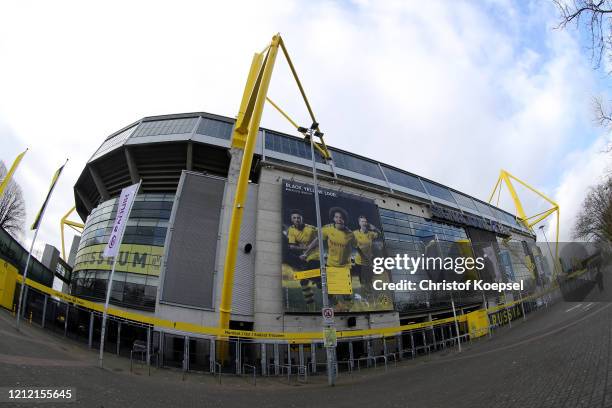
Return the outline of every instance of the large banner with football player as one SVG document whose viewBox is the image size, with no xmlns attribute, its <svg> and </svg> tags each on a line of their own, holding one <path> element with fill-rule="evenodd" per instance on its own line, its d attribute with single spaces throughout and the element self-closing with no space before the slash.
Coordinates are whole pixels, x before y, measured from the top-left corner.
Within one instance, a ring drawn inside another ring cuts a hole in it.
<svg viewBox="0 0 612 408">
<path fill-rule="evenodd" d="M 392 293 L 388 291 L 375 291 L 371 284 L 375 278 L 389 283 L 389 277 L 386 272 L 381 275 L 374 275 L 372 271 L 372 258 L 384 256 L 384 245 L 378 208 L 372 200 L 333 190 L 319 188 L 319 194 L 321 218 L 321 233 L 324 250 L 323 258 L 326 265 L 330 304 L 338 312 L 384 311 L 393 309 Z M 318 312 L 322 307 L 322 300 L 319 246 L 314 197 L 314 189 L 312 185 L 283 179 L 283 209 L 282 238 L 283 242 L 282 277 L 285 311 L 290 312 Z"/>
</svg>

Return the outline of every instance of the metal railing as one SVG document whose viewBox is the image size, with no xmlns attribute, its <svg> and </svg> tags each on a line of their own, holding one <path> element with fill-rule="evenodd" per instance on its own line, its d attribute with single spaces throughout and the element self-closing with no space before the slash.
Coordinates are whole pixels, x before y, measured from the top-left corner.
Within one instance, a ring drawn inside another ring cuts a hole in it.
<svg viewBox="0 0 612 408">
<path fill-rule="evenodd" d="M 252 370 L 252 373 L 253 385 L 256 386 L 256 370 L 257 372 L 256 366 L 244 363 L 242 366 L 242 373 L 246 373 L 246 368 L 248 368 Z"/>
<path fill-rule="evenodd" d="M 290 381 L 295 374 L 297 381 L 308 381 L 308 376 L 326 373 L 325 353 L 322 343 L 315 342 L 298 347 L 282 340 L 228 340 L 230 353 L 221 360 L 217 348 L 222 341 L 211 336 L 155 329 L 150 325 L 123 319 L 109 315 L 105 348 L 106 352 L 129 358 L 131 373 L 137 365 L 147 364 L 150 373 L 150 366 L 179 368 L 186 372 L 210 372 L 221 383 L 224 368 L 226 374 L 244 374 L 255 386 L 258 368 L 262 376 L 281 376 Z M 433 330 L 428 327 L 408 330 L 386 337 L 359 337 L 339 339 L 339 344 L 349 343 L 349 347 L 339 348 L 335 370 L 340 375 L 369 367 L 387 369 L 392 360 L 395 367 L 403 358 L 415 358 L 420 354 L 426 354 L 449 347 L 454 347 L 472 340 L 464 322 L 459 327 L 459 334 L 454 323 L 442 323 L 434 326 Z M 100 313 L 47 295 L 29 287 L 23 315 L 32 316 L 32 324 L 40 325 L 44 329 L 85 344 L 93 350 L 99 346 L 101 319 Z M 562 297 L 560 293 L 546 293 L 544 298 L 533 298 L 523 306 L 525 313 L 533 313 Z M 490 325 L 489 330 L 495 330 L 500 326 Z M 365 351 L 371 355 L 364 356 Z"/>
<path fill-rule="evenodd" d="M 217 374 L 218 378 L 218 383 L 221 384 L 222 366 L 222 364 L 218 362 L 214 362 L 214 370 L 210 373 L 213 375 Z"/>
<path fill-rule="evenodd" d="M 297 368 L 297 379 L 298 381 L 307 382 L 308 380 L 307 366 L 305 365 L 298 365 Z"/>
</svg>

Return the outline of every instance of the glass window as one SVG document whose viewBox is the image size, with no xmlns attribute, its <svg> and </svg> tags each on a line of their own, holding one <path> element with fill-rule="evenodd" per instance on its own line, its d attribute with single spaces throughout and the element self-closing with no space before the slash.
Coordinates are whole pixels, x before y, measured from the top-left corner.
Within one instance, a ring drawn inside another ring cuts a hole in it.
<svg viewBox="0 0 612 408">
<path fill-rule="evenodd" d="M 490 217 L 494 217 L 490 207 L 486 204 L 482 202 L 477 200 L 473 200 L 475 203 L 478 209 L 481 214 Z"/>
<path fill-rule="evenodd" d="M 266 131 L 265 142 L 265 147 L 266 149 L 302 158 L 308 160 L 312 160 L 310 145 L 302 139 L 295 138 L 291 138 L 287 136 L 281 135 L 271 131 Z M 324 163 L 324 161 L 319 153 L 315 152 L 315 162 Z"/>
<path fill-rule="evenodd" d="M 380 215 L 385 217 L 389 217 L 389 219 L 393 219 L 395 218 L 394 213 L 394 211 L 385 209 L 384 208 L 380 208 L 379 211 Z"/>
<path fill-rule="evenodd" d="M 143 304 L 146 278 L 146 275 L 130 274 L 126 274 L 126 280 L 124 288 L 124 302 L 132 304 Z"/>
<path fill-rule="evenodd" d="M 113 280 L 111 292 L 111 299 L 119 302 L 123 302 L 123 298 L 124 286 L 126 277 L 126 273 L 120 272 L 115 272 L 113 276 Z"/>
<path fill-rule="evenodd" d="M 199 134 L 230 140 L 232 135 L 233 125 L 229 123 L 217 120 L 206 118 L 202 118 L 198 127 L 197 132 Z"/>
<path fill-rule="evenodd" d="M 491 212 L 496 216 L 494 217 L 498 219 L 496 220 L 507 222 L 506 213 L 497 208 L 493 206 L 490 206 Z M 515 221 L 511 222 L 514 223 L 514 222 Z"/>
<path fill-rule="evenodd" d="M 160 135 L 177 134 L 191 133 L 197 121 L 197 118 L 185 118 L 181 119 L 171 119 L 154 121 L 144 122 L 139 125 L 133 136 L 135 137 Z"/>
<path fill-rule="evenodd" d="M 422 185 L 418 178 L 409 174 L 401 172 L 391 168 L 384 166 L 382 166 L 385 174 L 389 182 L 404 187 L 409 188 L 413 190 L 425 193 Z"/>
<path fill-rule="evenodd" d="M 399 239 L 398 234 L 391 232 L 385 232 L 384 235 L 385 241 L 390 240 L 399 241 Z"/>
<path fill-rule="evenodd" d="M 339 151 L 332 150 L 332 156 L 334 163 L 337 167 L 351 171 L 371 177 L 378 179 L 384 180 L 384 177 L 378 165 L 378 163 L 359 158 Z"/>
<path fill-rule="evenodd" d="M 411 235 L 401 234 L 397 234 L 399 241 L 404 242 L 413 242 L 413 239 Z"/>
<path fill-rule="evenodd" d="M 395 241 L 410 242 L 415 242 L 423 240 L 428 241 L 437 236 L 439 241 L 445 241 L 456 242 L 457 240 L 466 239 L 467 235 L 463 228 L 438 222 L 420 217 L 404 214 L 396 211 L 380 209 L 381 215 L 384 211 L 385 216 L 381 218 L 382 227 L 384 234 L 385 242 L 388 238 Z M 401 218 L 410 218 L 410 227 L 403 226 L 407 222 Z"/>
<path fill-rule="evenodd" d="M 137 244 L 150 246 L 163 247 L 167 230 L 168 221 L 174 198 L 174 194 L 142 194 L 138 196 L 141 200 L 134 204 L 134 208 L 131 214 L 123 241 L 124 244 Z M 95 244 L 105 244 L 109 236 L 116 211 L 113 211 L 117 200 L 107 200 L 91 212 L 96 216 L 90 216 L 83 232 L 76 259 L 77 265 L 81 265 L 87 257 L 79 254 L 85 253 L 88 247 Z M 154 308 L 155 296 L 149 298 L 144 295 L 144 291 L 133 286 L 133 281 L 125 283 L 127 275 L 123 272 L 116 272 L 114 279 L 111 300 L 116 304 L 139 308 L 150 309 Z M 75 291 L 88 292 L 87 296 L 103 300 L 105 296 L 105 288 L 108 277 L 108 271 L 99 270 L 87 270 L 87 275 L 83 275 L 84 271 L 77 272 L 78 279 L 85 279 L 73 285 Z M 156 293 L 157 286 L 157 280 L 152 278 L 147 283 L 149 293 Z M 135 297 L 138 291 L 142 291 L 140 298 Z M 147 257 L 147 263 L 153 262 L 151 257 Z M 86 289 L 78 288 L 87 285 Z M 132 296 L 125 296 L 129 292 Z M 144 283 L 140 286 L 145 287 Z"/>
<path fill-rule="evenodd" d="M 517 220 L 516 220 L 515 216 L 505 212 L 502 212 L 503 215 L 506 222 L 513 226 L 517 224 Z"/>
<path fill-rule="evenodd" d="M 100 147 L 93 156 L 91 160 L 93 160 L 99 157 L 112 150 L 116 147 L 123 144 L 132 134 L 135 130 L 137 126 L 133 126 L 120 133 L 106 139 L 104 143 Z"/>
<path fill-rule="evenodd" d="M 448 201 L 455 204 L 455 201 L 449 190 L 445 187 L 438 185 L 432 183 L 426 180 L 421 179 L 427 190 L 430 195 L 434 197 Z"/>
<path fill-rule="evenodd" d="M 450 191 L 458 204 L 466 208 L 478 211 L 471 197 L 465 195 L 454 191 Z"/>
</svg>

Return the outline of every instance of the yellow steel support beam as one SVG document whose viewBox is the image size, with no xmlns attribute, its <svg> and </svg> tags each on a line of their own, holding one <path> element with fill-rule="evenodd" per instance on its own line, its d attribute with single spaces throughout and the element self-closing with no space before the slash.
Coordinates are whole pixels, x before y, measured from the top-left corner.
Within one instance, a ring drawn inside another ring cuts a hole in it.
<svg viewBox="0 0 612 408">
<path fill-rule="evenodd" d="M 520 179 L 514 176 L 507 172 L 506 173 L 510 179 L 511 178 L 518 182 L 542 198 L 547 201 L 552 205 L 558 207 L 558 204 L 554 201 L 536 189 Z"/>
<path fill-rule="evenodd" d="M 294 120 L 290 118 L 288 114 L 283 111 L 279 106 L 268 97 L 266 97 L 266 100 L 285 118 L 299 131 L 299 126 Z M 322 137 L 320 137 L 322 143 L 314 142 L 314 146 L 324 159 L 328 160 L 331 156 L 324 145 Z"/>
<path fill-rule="evenodd" d="M 251 106 L 249 110 L 249 104 L 252 97 L 251 95 L 257 92 L 254 88 L 263 63 L 263 52 L 261 53 L 255 53 L 253 57 L 245 88 L 243 94 L 236 122 L 236 125 L 232 137 L 232 147 L 244 149 L 248 128 L 248 124 L 251 118 L 252 110 Z"/>
<path fill-rule="evenodd" d="M 61 237 L 62 253 L 62 258 L 66 261 L 67 259 L 65 253 L 65 244 L 64 231 L 66 225 L 71 228 L 77 232 L 81 233 L 84 227 L 84 224 L 73 221 L 67 219 L 75 209 L 73 206 L 61 219 L 60 224 Z"/>
<path fill-rule="evenodd" d="M 299 128 L 299 125 L 294 121 L 275 103 L 268 97 L 266 97 L 266 99 L 281 115 L 287 119 L 296 130 Z"/>
<path fill-rule="evenodd" d="M 235 137 L 237 132 L 243 136 L 246 132 L 246 137 L 239 175 L 234 199 L 224 266 L 223 284 L 219 309 L 220 311 L 219 328 L 229 328 L 234 274 L 241 224 L 247 197 L 249 178 L 255 145 L 267 92 L 281 39 L 278 33 L 273 38 L 266 55 L 261 65 L 258 64 L 259 55 L 254 56 L 242 103 L 241 109 L 234 133 Z M 233 141 L 231 145 L 239 145 Z M 248 98 L 244 97 L 249 94 Z M 250 87 L 251 91 L 247 91 Z"/>
<path fill-rule="evenodd" d="M 488 202 L 490 203 L 502 180 L 501 174 L 499 178 L 498 178 L 494 188 L 491 193 L 490 198 L 489 196 Z"/>
<path fill-rule="evenodd" d="M 13 175 L 21 161 L 24 156 L 28 150 L 27 148 L 24 152 L 20 153 L 14 161 L 4 178 L 0 184 L 0 196 L 1 198 L 4 192 L 4 191 L 8 185 Z"/>
<path fill-rule="evenodd" d="M 549 209 L 533 215 L 527 218 L 527 220 L 531 220 L 542 215 L 551 211 L 553 209 Z"/>
<path fill-rule="evenodd" d="M 558 209 L 557 207 L 554 207 L 545 212 L 536 219 L 536 220 L 529 222 L 529 226 L 531 227 L 535 225 L 546 218 L 553 213 L 559 210 Z"/>
<path fill-rule="evenodd" d="M 502 170 L 500 176 L 503 177 L 503 181 L 505 181 L 507 187 L 514 202 L 518 216 L 521 220 L 525 220 L 527 217 L 521 202 L 515 189 L 510 179 L 509 175 L 506 171 Z M 501 191 L 501 185 L 500 188 Z"/>
<path fill-rule="evenodd" d="M 319 123 L 316 119 L 313 111 L 300 80 L 299 81 L 299 77 L 283 41 L 281 37 L 280 46 L 286 59 L 291 71 L 294 78 L 304 101 L 308 111 L 312 122 L 315 123 Z M 325 159 L 328 160 L 332 157 L 331 156 L 323 138 L 322 133 L 320 137 L 320 145 L 315 142 L 315 146 Z M 320 132 L 318 125 L 316 130 Z"/>
</svg>

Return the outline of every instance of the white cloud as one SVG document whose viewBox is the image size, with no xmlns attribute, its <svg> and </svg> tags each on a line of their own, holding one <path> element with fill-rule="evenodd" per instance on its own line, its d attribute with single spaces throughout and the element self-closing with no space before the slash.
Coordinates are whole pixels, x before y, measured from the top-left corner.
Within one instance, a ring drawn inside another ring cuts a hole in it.
<svg viewBox="0 0 612 408">
<path fill-rule="evenodd" d="M 527 16 L 513 2 L 438 2 L 366 1 L 344 2 L 271 1 L 267 2 L 131 2 L 105 2 L 103 7 L 81 2 L 4 2 L 0 8 L 0 53 L 8 63 L 0 64 L 0 159 L 9 162 L 27 145 L 32 148 L 16 177 L 25 191 L 30 224 L 54 171 L 68 155 L 71 159 L 53 199 L 39 238 L 59 247 L 59 219 L 74 203 L 72 188 L 86 161 L 108 134 L 144 116 L 200 110 L 231 116 L 236 113 L 252 53 L 261 50 L 274 32 L 282 33 L 329 144 L 392 164 L 486 199 L 502 167 L 551 194 L 561 182 L 563 158 L 572 151 L 585 149 L 593 138 L 589 120 L 589 100 L 596 83 L 590 65 L 569 33 L 551 30 L 555 17 L 551 4 L 530 3 Z M 286 66 L 280 55 L 269 94 L 302 125 L 310 122 Z M 264 113 L 263 126 L 291 132 L 291 127 L 269 106 Z"/>
<path fill-rule="evenodd" d="M 574 224 L 574 217 L 580 210 L 584 198 L 591 187 L 602 182 L 606 176 L 611 174 L 612 158 L 609 153 L 604 153 L 605 148 L 612 140 L 608 134 L 599 138 L 585 150 L 572 152 L 565 158 L 564 163 L 567 169 L 564 173 L 555 194 L 561 210 L 560 215 L 560 242 L 572 241 L 572 231 Z M 554 223 L 550 223 L 546 233 L 548 237 L 553 236 Z"/>
</svg>

